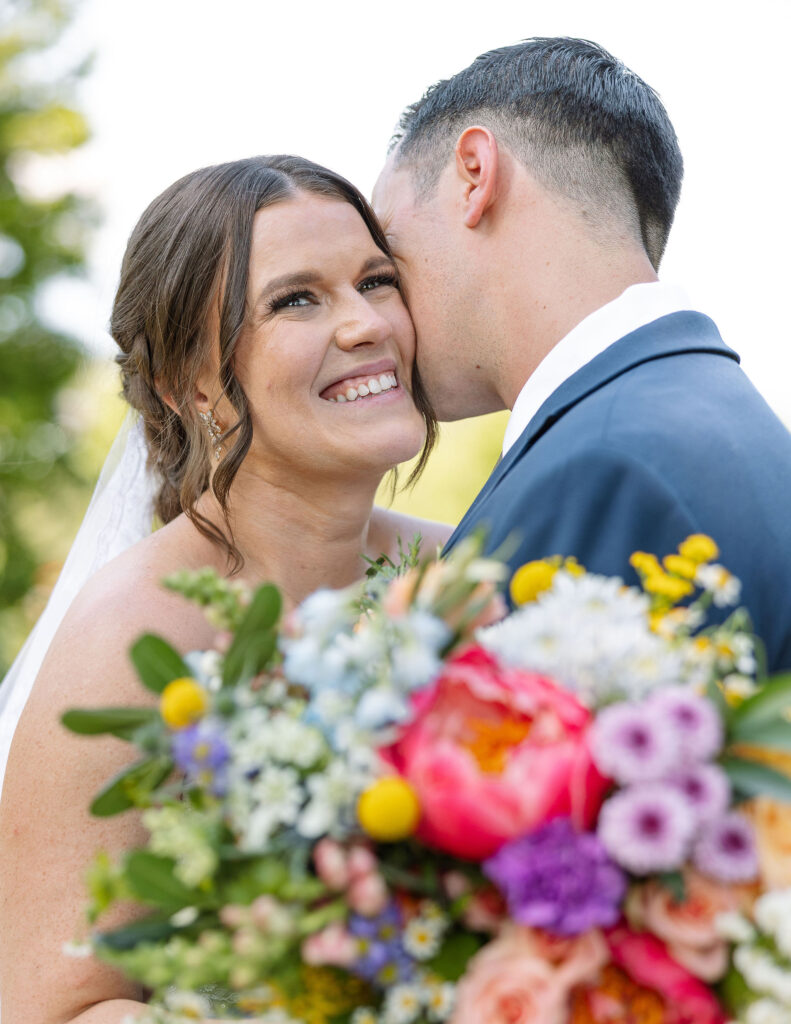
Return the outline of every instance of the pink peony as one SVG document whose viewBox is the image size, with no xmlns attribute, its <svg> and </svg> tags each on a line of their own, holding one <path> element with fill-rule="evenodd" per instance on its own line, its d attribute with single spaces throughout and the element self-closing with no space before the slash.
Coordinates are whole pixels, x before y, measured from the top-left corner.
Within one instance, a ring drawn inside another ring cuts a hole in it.
<svg viewBox="0 0 791 1024">
<path fill-rule="evenodd" d="M 627 974 L 639 986 L 656 991 L 665 1003 L 667 1024 L 724 1024 L 727 1019 L 711 991 L 671 957 L 663 943 L 648 933 L 633 933 L 625 927 L 620 926 L 608 931 L 607 936 L 612 962 Z"/>
<path fill-rule="evenodd" d="M 473 957 L 457 989 L 456 1008 L 450 1024 L 566 1024 L 569 996 L 573 985 L 594 980 L 607 958 L 607 948 L 599 932 L 591 932 L 578 939 L 546 944 L 544 937 L 530 929 L 512 925 Z"/>
<path fill-rule="evenodd" d="M 592 824 L 608 784 L 593 765 L 588 746 L 589 711 L 571 694 L 540 675 L 502 666 L 491 653 L 473 646 L 450 660 L 439 680 L 415 699 L 415 718 L 385 755 L 417 791 L 423 814 L 419 835 L 425 842 L 464 858 L 480 860 L 494 854 L 505 841 L 520 836 L 553 818 L 568 814 L 581 828 Z"/>
</svg>

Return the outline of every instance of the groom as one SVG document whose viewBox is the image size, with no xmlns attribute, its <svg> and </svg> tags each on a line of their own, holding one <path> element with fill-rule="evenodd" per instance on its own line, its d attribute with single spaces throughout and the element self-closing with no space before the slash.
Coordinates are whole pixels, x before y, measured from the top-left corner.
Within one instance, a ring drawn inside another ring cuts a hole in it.
<svg viewBox="0 0 791 1024">
<path fill-rule="evenodd" d="M 720 560 L 743 581 L 742 599 L 767 647 L 768 669 L 791 669 L 791 437 L 740 369 L 737 354 L 724 344 L 713 322 L 692 308 L 682 292 L 657 280 L 657 273 L 679 197 L 683 166 L 675 133 L 655 92 L 601 47 L 581 39 L 534 39 L 484 54 L 451 79 L 438 83 L 405 112 L 373 199 L 392 246 L 418 332 L 420 373 L 441 421 L 510 408 L 502 458 L 448 545 L 485 524 L 490 551 L 516 537 L 511 566 L 555 554 L 575 556 L 590 570 L 635 580 L 628 558 L 637 549 L 664 556 L 691 533 L 708 533 L 720 544 Z"/>
</svg>

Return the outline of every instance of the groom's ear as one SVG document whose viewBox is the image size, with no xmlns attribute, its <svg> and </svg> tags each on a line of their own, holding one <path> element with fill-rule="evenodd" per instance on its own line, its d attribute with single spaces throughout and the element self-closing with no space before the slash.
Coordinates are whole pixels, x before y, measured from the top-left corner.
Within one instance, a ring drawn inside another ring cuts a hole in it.
<svg viewBox="0 0 791 1024">
<path fill-rule="evenodd" d="M 499 164 L 498 146 L 495 137 L 489 129 L 481 126 L 472 126 L 465 129 L 456 143 L 455 152 L 457 172 L 464 186 L 463 204 L 464 224 L 471 229 L 476 227 L 495 199 Z"/>
</svg>

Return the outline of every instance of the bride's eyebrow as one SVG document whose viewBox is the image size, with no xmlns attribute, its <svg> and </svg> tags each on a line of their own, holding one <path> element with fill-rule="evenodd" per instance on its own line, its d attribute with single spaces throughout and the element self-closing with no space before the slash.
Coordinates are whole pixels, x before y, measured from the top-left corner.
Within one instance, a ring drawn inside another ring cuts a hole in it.
<svg viewBox="0 0 791 1024">
<path fill-rule="evenodd" d="M 272 279 L 262 287 L 256 299 L 256 306 L 260 305 L 267 296 L 275 292 L 288 288 L 305 287 L 315 284 L 321 280 L 321 274 L 311 271 L 302 272 L 282 275 Z"/>
</svg>

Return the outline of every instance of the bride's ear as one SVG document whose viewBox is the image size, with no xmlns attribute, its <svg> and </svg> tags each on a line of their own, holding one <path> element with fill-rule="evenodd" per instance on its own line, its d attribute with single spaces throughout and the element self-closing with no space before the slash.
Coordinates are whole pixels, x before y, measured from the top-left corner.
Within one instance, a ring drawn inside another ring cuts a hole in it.
<svg viewBox="0 0 791 1024">
<path fill-rule="evenodd" d="M 499 156 L 497 142 L 492 132 L 487 128 L 480 126 L 473 126 L 465 129 L 457 141 L 455 149 L 456 170 L 464 185 L 463 205 L 464 225 L 475 229 L 495 200 L 499 165 Z"/>
<path fill-rule="evenodd" d="M 156 390 L 162 402 L 168 406 L 173 411 L 177 414 L 179 414 L 179 409 L 174 399 L 170 390 L 164 387 L 161 379 L 156 378 L 154 382 Z"/>
</svg>

